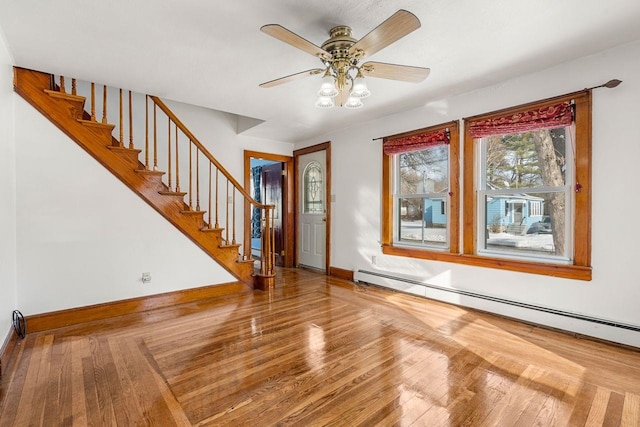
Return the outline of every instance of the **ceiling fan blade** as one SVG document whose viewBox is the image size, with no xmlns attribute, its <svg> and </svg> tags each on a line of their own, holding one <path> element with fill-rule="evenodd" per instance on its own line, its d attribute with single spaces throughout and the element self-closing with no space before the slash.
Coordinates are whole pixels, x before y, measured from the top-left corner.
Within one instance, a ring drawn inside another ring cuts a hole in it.
<svg viewBox="0 0 640 427">
<path fill-rule="evenodd" d="M 430 73 L 430 68 L 391 64 L 378 62 L 367 62 L 362 65 L 360 69 L 363 75 L 370 77 L 382 78 L 396 80 L 418 83 L 424 80 Z"/>
<path fill-rule="evenodd" d="M 401 9 L 379 25 L 353 45 L 349 50 L 350 55 L 354 54 L 359 50 L 363 51 L 365 56 L 370 56 L 419 28 L 421 24 L 418 18 L 410 12 Z"/>
<path fill-rule="evenodd" d="M 323 69 L 315 68 L 280 78 L 260 84 L 259 87 L 267 88 L 275 86 L 293 81 L 305 77 L 322 73 L 324 71 Z"/>
<path fill-rule="evenodd" d="M 269 35 L 290 45 L 322 59 L 331 59 L 332 55 L 323 49 L 278 24 L 269 24 L 261 27 L 261 31 Z"/>
</svg>

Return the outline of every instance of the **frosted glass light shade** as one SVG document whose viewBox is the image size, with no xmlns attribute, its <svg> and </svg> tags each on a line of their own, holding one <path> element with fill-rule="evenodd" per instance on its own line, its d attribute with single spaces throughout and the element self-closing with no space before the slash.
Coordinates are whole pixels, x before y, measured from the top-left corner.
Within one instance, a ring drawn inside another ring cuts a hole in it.
<svg viewBox="0 0 640 427">
<path fill-rule="evenodd" d="M 369 97 L 371 93 L 368 89 L 364 78 L 359 74 L 354 80 L 353 87 L 350 95 L 357 98 L 364 98 Z"/>
<path fill-rule="evenodd" d="M 345 104 L 344 105 L 345 108 L 350 109 L 357 109 L 362 107 L 364 105 L 363 104 L 359 97 L 349 96 Z"/>
<path fill-rule="evenodd" d="M 334 105 L 333 99 L 331 97 L 325 96 L 320 96 L 316 102 L 316 104 L 315 102 L 316 107 L 325 109 L 332 108 Z"/>
<path fill-rule="evenodd" d="M 332 98 L 338 95 L 338 91 L 335 86 L 335 82 L 334 78 L 330 75 L 325 75 L 322 79 L 321 86 L 318 95 L 321 97 L 328 97 Z"/>
</svg>

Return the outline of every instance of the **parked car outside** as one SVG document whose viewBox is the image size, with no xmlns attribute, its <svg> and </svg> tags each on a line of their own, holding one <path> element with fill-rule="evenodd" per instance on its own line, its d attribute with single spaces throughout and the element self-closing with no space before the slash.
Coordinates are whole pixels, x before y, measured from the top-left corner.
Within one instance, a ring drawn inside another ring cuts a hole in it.
<svg viewBox="0 0 640 427">
<path fill-rule="evenodd" d="M 527 234 L 550 234 L 552 233 L 550 217 L 544 215 L 542 220 L 534 223 L 527 229 Z"/>
</svg>

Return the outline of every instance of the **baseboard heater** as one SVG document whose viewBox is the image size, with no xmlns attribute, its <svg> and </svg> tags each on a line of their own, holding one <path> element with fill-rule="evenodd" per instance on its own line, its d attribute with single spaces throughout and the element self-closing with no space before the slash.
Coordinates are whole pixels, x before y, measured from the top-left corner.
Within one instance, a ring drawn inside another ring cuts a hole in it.
<svg viewBox="0 0 640 427">
<path fill-rule="evenodd" d="M 378 272 L 363 270 L 356 270 L 354 277 L 355 282 L 362 282 L 374 285 L 385 286 L 381 280 L 376 283 L 376 278 L 392 280 L 436 290 L 459 295 L 508 305 L 570 318 L 637 332 L 640 332 L 640 326 L 632 325 L 574 313 L 526 303 L 499 298 L 462 290 L 444 287 L 423 282 L 404 277 Z"/>
</svg>

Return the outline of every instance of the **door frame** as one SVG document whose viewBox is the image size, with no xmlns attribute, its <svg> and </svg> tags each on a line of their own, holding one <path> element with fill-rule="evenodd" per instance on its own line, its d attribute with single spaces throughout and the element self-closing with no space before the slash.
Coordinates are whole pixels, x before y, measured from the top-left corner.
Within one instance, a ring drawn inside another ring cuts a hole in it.
<svg viewBox="0 0 640 427">
<path fill-rule="evenodd" d="M 283 163 L 283 172 L 284 170 L 282 195 L 283 199 L 282 203 L 284 246 L 285 255 L 283 258 L 284 267 L 293 267 L 296 257 L 295 240 L 295 197 L 294 183 L 295 179 L 291 179 L 294 172 L 294 158 L 289 156 L 280 155 L 254 151 L 244 150 L 244 187 L 247 192 L 250 192 L 251 167 L 250 160 L 252 158 L 268 160 Z M 251 227 L 251 210 L 249 204 L 245 202 L 244 213 L 244 223 L 245 231 Z M 245 237 L 244 246 L 250 248 L 251 242 L 250 233 L 244 233 Z"/>
<path fill-rule="evenodd" d="M 303 155 L 325 150 L 326 151 L 325 162 L 326 173 L 325 188 L 326 223 L 325 238 L 325 274 L 329 275 L 330 271 L 331 225 L 331 142 L 327 141 L 319 144 L 293 151 L 293 155 L 295 168 L 294 203 L 296 215 L 294 231 L 295 231 L 294 241 L 298 242 L 299 228 L 297 214 L 300 202 L 299 197 L 299 190 L 301 185 L 299 181 L 299 157 Z M 296 246 L 295 253 L 295 265 L 298 266 L 298 251 Z"/>
</svg>

